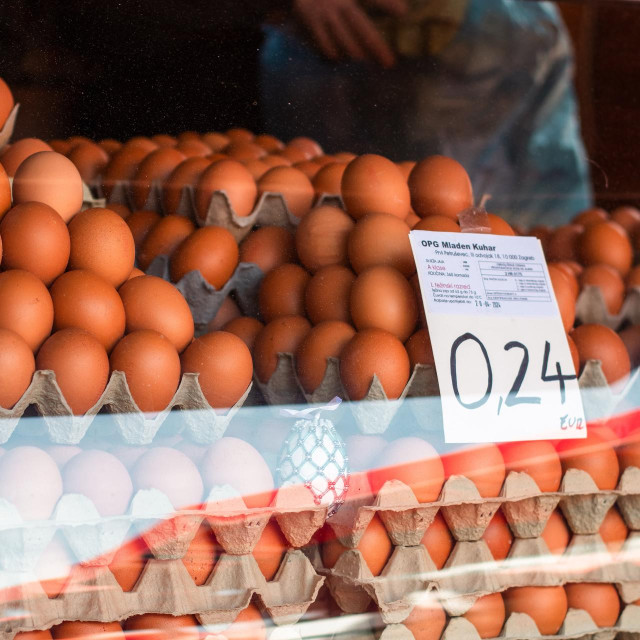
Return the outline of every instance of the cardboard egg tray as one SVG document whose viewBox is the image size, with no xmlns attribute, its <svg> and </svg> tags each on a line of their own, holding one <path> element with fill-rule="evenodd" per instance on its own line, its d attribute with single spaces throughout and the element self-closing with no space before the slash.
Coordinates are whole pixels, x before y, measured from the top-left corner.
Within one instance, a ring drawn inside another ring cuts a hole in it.
<svg viewBox="0 0 640 640">
<path fill-rule="evenodd" d="M 255 595 L 277 625 L 295 623 L 315 599 L 325 579 L 316 573 L 306 556 L 298 548 L 306 544 L 326 519 L 327 507 L 314 505 L 311 493 L 289 495 L 286 490 L 278 492 L 271 508 L 248 509 L 241 498 L 228 497 L 229 491 L 213 489 L 202 510 L 175 511 L 167 497 L 158 490 L 139 490 L 133 498 L 127 514 L 117 517 L 101 518 L 94 504 L 83 495 L 67 494 L 59 500 L 51 520 L 40 522 L 23 522 L 15 507 L 0 499 L 0 590 L 3 594 L 0 621 L 0 638 L 9 638 L 18 631 L 48 628 L 65 620 L 106 621 L 120 620 L 142 613 L 197 614 L 201 623 L 207 625 L 231 623 Z M 62 533 L 77 560 L 60 595 L 49 599 L 34 573 L 38 559 L 58 531 Z M 108 567 L 129 532 L 142 536 L 154 556 L 146 563 L 132 591 L 124 592 Z M 218 543 L 224 551 L 204 585 L 196 586 L 182 560 L 203 520 L 209 523 Z M 290 546 L 274 579 L 267 583 L 251 553 L 268 522 L 273 517 Z"/>
<path fill-rule="evenodd" d="M 588 286 L 579 294 L 576 304 L 576 319 L 583 323 L 593 323 L 602 324 L 614 330 L 618 330 L 627 322 L 633 325 L 640 324 L 640 288 L 636 287 L 628 292 L 619 313 L 614 315 L 609 313 L 600 288 L 595 286 Z"/>
<path fill-rule="evenodd" d="M 106 436 L 117 435 L 125 445 L 142 445 L 151 443 L 160 429 L 182 435 L 197 443 L 206 444 L 220 439 L 251 392 L 251 384 L 235 405 L 224 414 L 216 412 L 208 403 L 202 392 L 198 380 L 198 374 L 190 373 L 183 374 L 177 390 L 166 408 L 154 415 L 141 412 L 133 399 L 123 372 L 113 371 L 106 387 L 97 403 L 82 416 L 73 415 L 56 381 L 55 372 L 48 370 L 37 370 L 30 385 L 16 405 L 10 410 L 0 407 L 0 444 L 7 442 L 13 434 L 34 437 L 43 436 L 51 443 L 74 445 L 80 443 L 90 429 Z M 20 420 L 31 405 L 42 417 L 38 420 Z"/>
<path fill-rule="evenodd" d="M 223 227 L 230 231 L 239 244 L 257 223 L 263 226 L 281 226 L 294 231 L 300 219 L 291 213 L 282 195 L 278 193 L 264 193 L 258 199 L 252 212 L 246 216 L 238 216 L 233 209 L 225 191 L 213 192 L 207 213 L 204 219 L 197 215 L 195 204 L 195 189 L 191 184 L 182 188 L 180 202 L 175 214 L 191 218 L 200 226 L 209 226 L 213 225 Z M 134 210 L 129 182 L 122 181 L 116 182 L 106 202 L 123 204 Z M 162 184 L 153 183 L 144 208 L 165 214 L 162 201 Z M 323 193 L 315 200 L 314 207 L 324 204 L 343 207 L 341 196 Z M 102 191 L 94 189 L 99 197 Z"/>
<path fill-rule="evenodd" d="M 16 121 L 20 105 L 16 103 L 3 126 L 0 130 L 0 151 L 9 143 L 14 131 Z"/>
<path fill-rule="evenodd" d="M 399 410 L 406 403 L 411 410 L 417 425 L 426 430 L 433 430 L 442 424 L 441 404 L 437 398 L 440 393 L 435 367 L 428 365 L 417 365 L 399 398 L 394 400 L 388 399 L 379 380 L 375 374 L 366 397 L 361 402 L 346 402 L 343 411 L 349 408 L 360 431 L 366 434 L 382 434 L 388 429 Z M 280 353 L 275 371 L 266 384 L 254 375 L 254 383 L 268 404 L 274 405 L 287 404 L 325 404 L 336 396 L 348 401 L 349 397 L 341 382 L 338 358 L 328 358 L 326 371 L 320 386 L 311 394 L 305 392 L 297 377 L 294 354 Z M 579 381 L 586 418 L 590 420 L 610 415 L 625 398 L 640 398 L 640 376 L 638 370 L 633 374 L 624 388 L 615 393 L 607 383 L 599 361 L 588 361 L 580 377 Z M 424 398 L 432 398 L 431 402 L 425 402 Z"/>
<path fill-rule="evenodd" d="M 254 263 L 240 263 L 231 277 L 219 291 L 202 276 L 201 271 L 191 271 L 181 278 L 175 285 L 185 298 L 190 308 L 193 317 L 197 335 L 206 332 L 207 325 L 215 316 L 226 298 L 233 292 L 240 308 L 245 316 L 258 317 L 258 290 L 265 273 Z M 169 258 L 164 255 L 155 257 L 145 273 L 170 281 L 169 270 Z"/>
<path fill-rule="evenodd" d="M 354 614 L 367 611 L 373 600 L 387 625 L 401 622 L 412 609 L 412 594 L 437 588 L 443 606 L 449 615 L 460 616 L 470 608 L 478 597 L 517 586 L 554 586 L 572 582 L 599 582 L 616 584 L 624 601 L 628 603 L 640 598 L 640 469 L 631 468 L 624 471 L 616 491 L 599 491 L 587 472 L 573 469 L 565 472 L 559 493 L 541 493 L 531 477 L 523 473 L 510 473 L 505 482 L 500 496 L 494 499 L 482 499 L 469 479 L 454 476 L 444 484 L 438 503 L 419 504 L 410 488 L 398 481 L 389 481 L 379 492 L 374 502 L 366 491 L 358 499 L 350 500 L 327 522 L 340 542 L 348 549 L 331 569 L 324 569 L 318 548 L 308 548 L 309 557 L 319 573 L 327 576 L 327 584 L 333 598 L 343 611 Z M 379 577 L 374 577 L 356 547 L 376 512 L 384 524 L 394 547 L 392 554 Z M 437 570 L 421 540 L 439 509 L 442 513 L 456 543 L 443 569 Z M 482 537 L 491 519 L 500 507 L 515 538 L 508 557 L 503 561 L 495 561 Z M 613 556 L 597 534 L 606 513 L 616 502 L 631 532 L 621 551 Z M 561 508 L 573 535 L 570 545 L 562 556 L 552 555 L 540 536 L 551 513 L 557 506 Z"/>
</svg>

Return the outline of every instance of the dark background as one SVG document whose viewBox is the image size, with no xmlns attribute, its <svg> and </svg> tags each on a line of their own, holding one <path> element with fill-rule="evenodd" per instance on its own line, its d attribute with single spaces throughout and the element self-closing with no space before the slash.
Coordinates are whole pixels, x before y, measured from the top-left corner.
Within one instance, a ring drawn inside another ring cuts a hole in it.
<svg viewBox="0 0 640 640">
<path fill-rule="evenodd" d="M 280 8 L 270 0 L 154 1 L 69 0 L 61 4 L 45 0 L 14 0 L 3 3 L 0 25 L 0 75 L 6 79 L 22 106 L 15 137 L 34 136 L 46 139 L 82 135 L 97 139 L 111 136 L 122 140 L 137 134 L 176 133 L 186 130 L 208 131 L 240 126 L 261 132 L 257 55 L 261 44 L 260 26 L 268 10 Z M 558 2 L 576 47 L 576 85 L 579 97 L 584 138 L 587 146 L 598 203 L 608 208 L 623 202 L 640 205 L 639 173 L 640 161 L 640 57 L 637 44 L 640 31 L 640 3 L 602 0 L 590 2 Z"/>
</svg>

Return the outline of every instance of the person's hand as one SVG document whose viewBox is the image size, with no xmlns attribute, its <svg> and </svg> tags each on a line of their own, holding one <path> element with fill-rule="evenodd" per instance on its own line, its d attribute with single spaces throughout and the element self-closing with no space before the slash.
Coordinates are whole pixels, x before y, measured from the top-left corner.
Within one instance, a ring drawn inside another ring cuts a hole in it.
<svg viewBox="0 0 640 640">
<path fill-rule="evenodd" d="M 343 57 L 359 60 L 373 61 L 385 67 L 391 67 L 396 60 L 391 49 L 377 30 L 374 24 L 356 0 L 293 0 L 293 11 L 298 20 L 306 27 L 320 50 L 329 59 L 336 60 Z M 399 16 L 404 14 L 407 9 L 405 0 L 367 0 L 367 5 L 385 14 Z"/>
</svg>

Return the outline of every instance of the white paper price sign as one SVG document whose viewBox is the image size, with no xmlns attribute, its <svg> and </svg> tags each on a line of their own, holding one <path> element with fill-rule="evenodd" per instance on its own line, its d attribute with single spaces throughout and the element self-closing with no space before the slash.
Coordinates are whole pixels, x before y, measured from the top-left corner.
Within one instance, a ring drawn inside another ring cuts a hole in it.
<svg viewBox="0 0 640 640">
<path fill-rule="evenodd" d="M 445 440 L 452 443 L 469 443 L 586 437 L 586 424 L 577 378 L 540 243 L 536 238 L 419 231 L 412 231 L 410 237 L 416 263 L 441 392 Z"/>
</svg>

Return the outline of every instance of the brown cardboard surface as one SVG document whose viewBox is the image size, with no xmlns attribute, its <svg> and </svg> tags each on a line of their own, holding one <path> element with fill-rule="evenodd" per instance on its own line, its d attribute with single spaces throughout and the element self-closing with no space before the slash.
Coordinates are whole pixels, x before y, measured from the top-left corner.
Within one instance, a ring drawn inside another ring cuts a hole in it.
<svg viewBox="0 0 640 640">
<path fill-rule="evenodd" d="M 596 323 L 605 325 L 616 331 L 626 322 L 633 324 L 640 324 L 640 288 L 637 287 L 628 292 L 619 313 L 614 315 L 609 313 L 600 288 L 595 286 L 587 286 L 581 292 L 576 302 L 576 319 L 582 323 Z"/>
<path fill-rule="evenodd" d="M 15 104 L 6 121 L 3 126 L 0 130 L 0 151 L 9 143 L 14 131 L 16 121 L 20 105 L 19 103 Z"/>
</svg>

